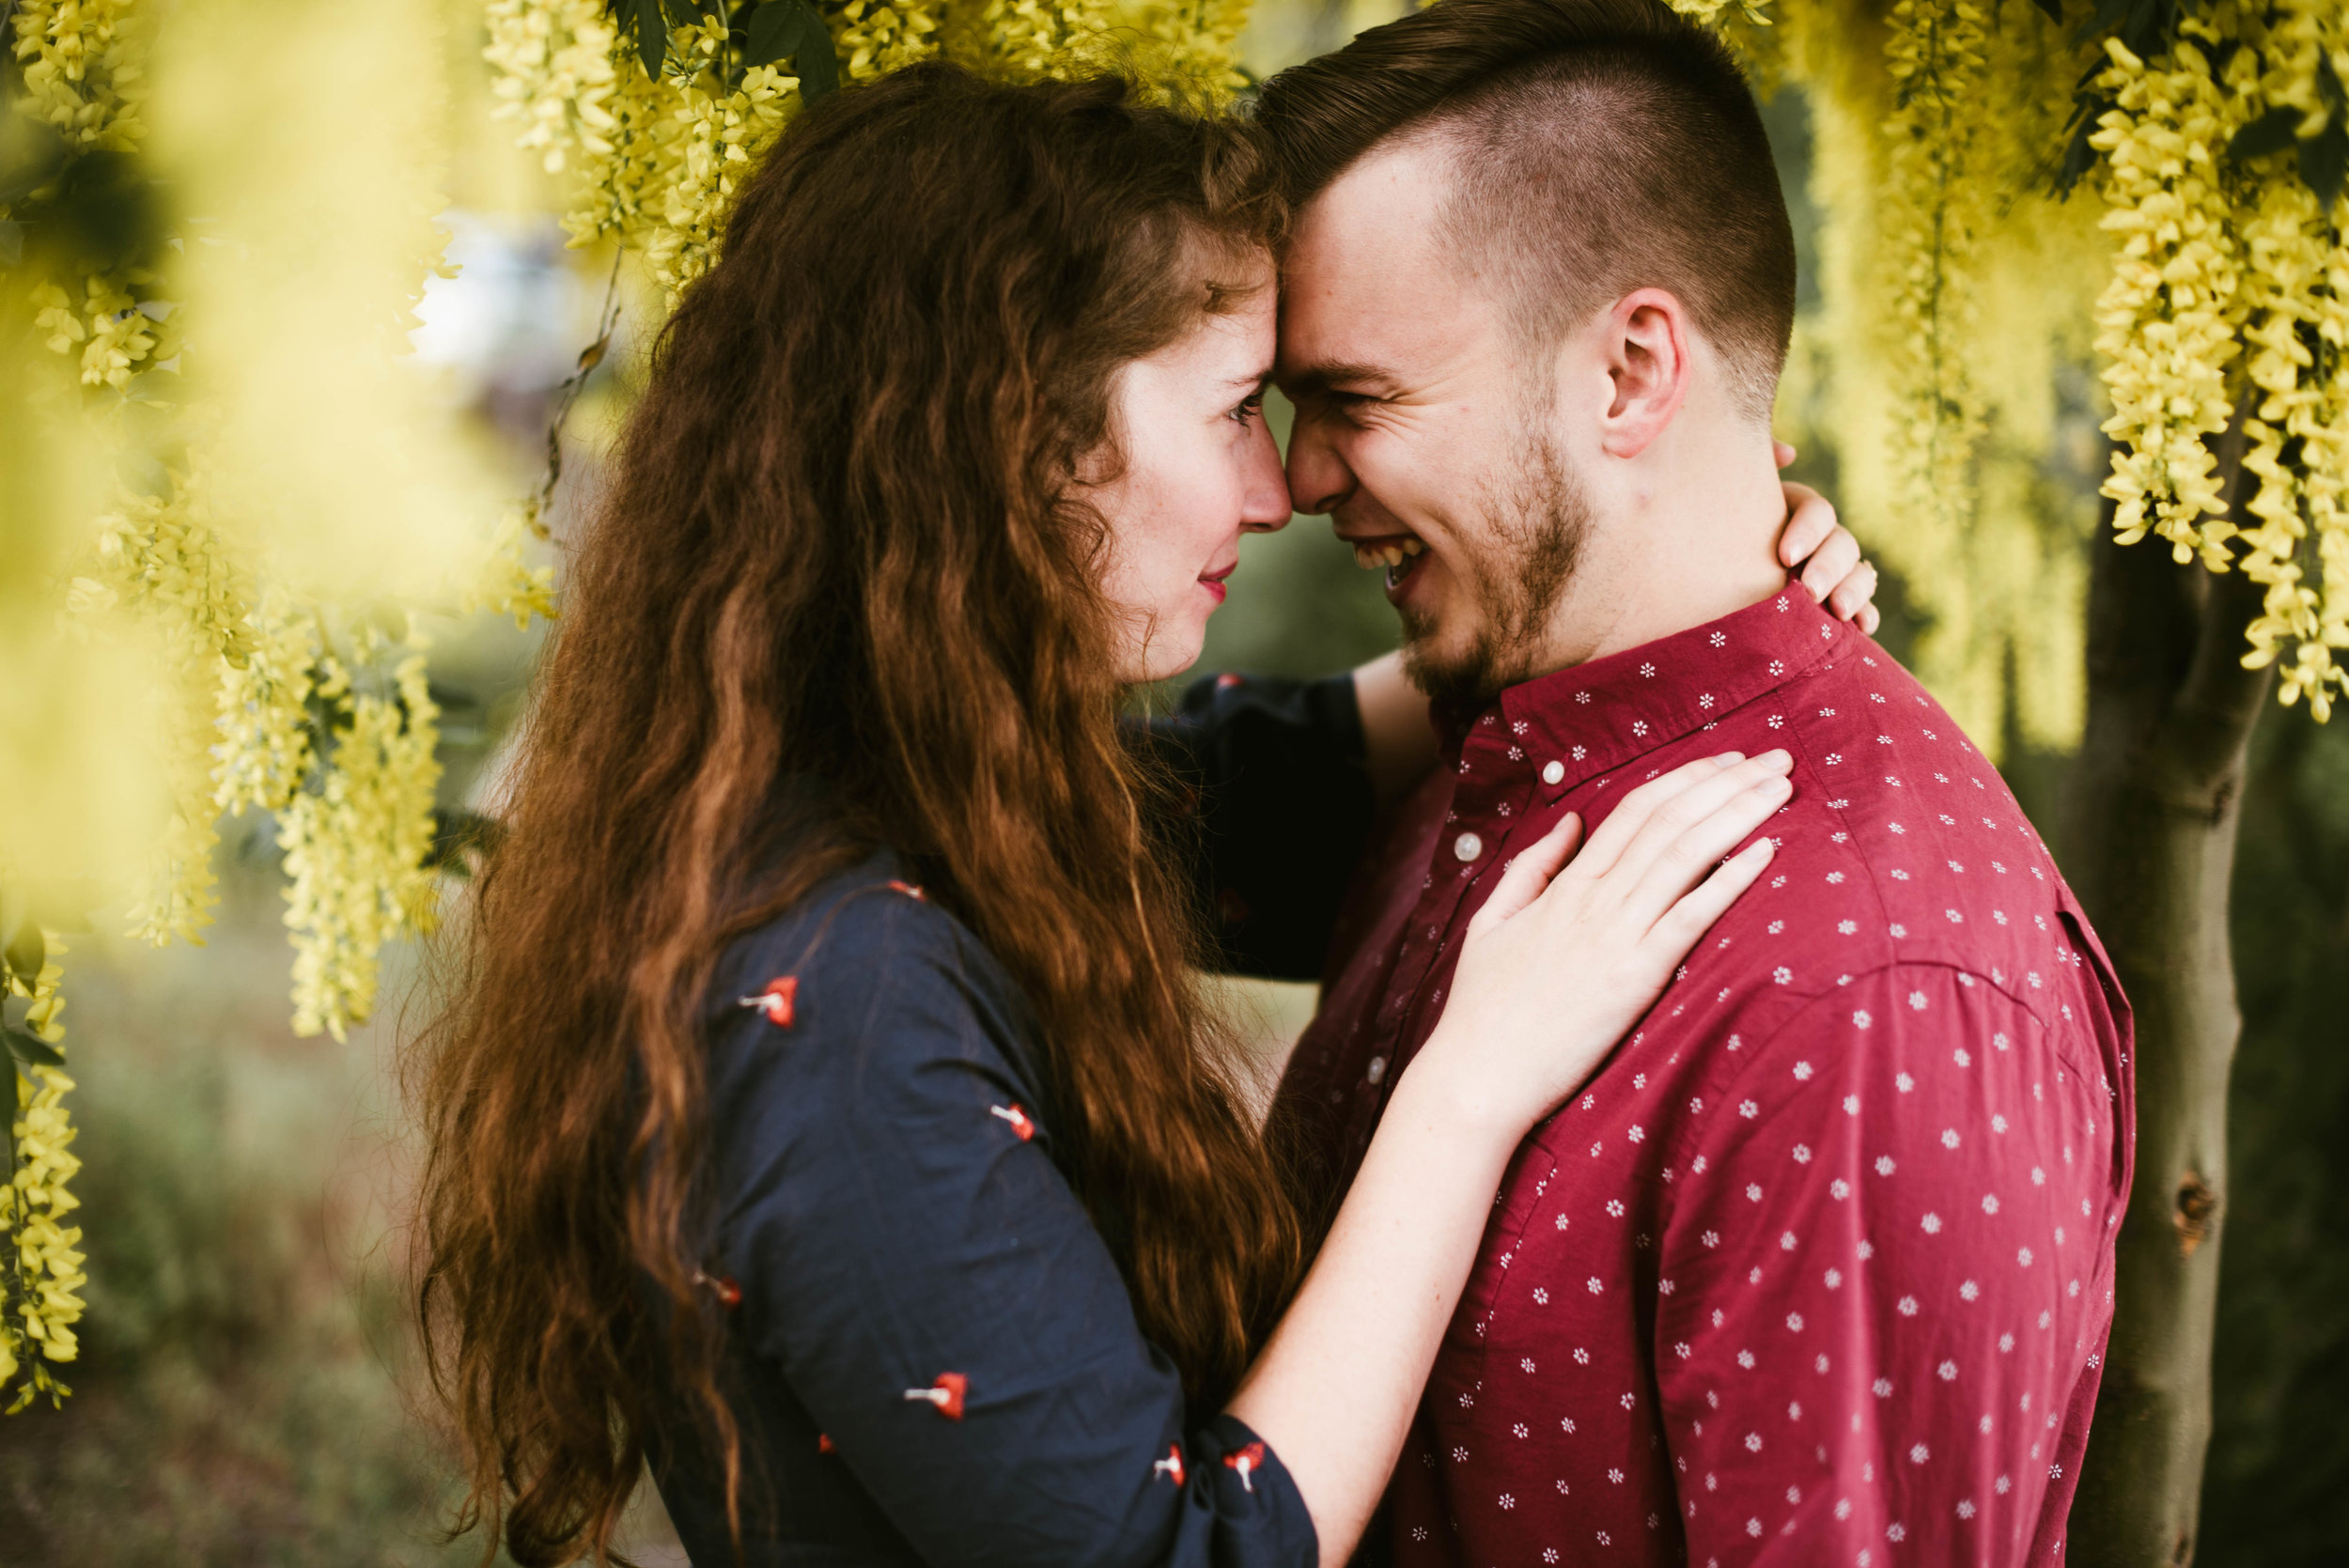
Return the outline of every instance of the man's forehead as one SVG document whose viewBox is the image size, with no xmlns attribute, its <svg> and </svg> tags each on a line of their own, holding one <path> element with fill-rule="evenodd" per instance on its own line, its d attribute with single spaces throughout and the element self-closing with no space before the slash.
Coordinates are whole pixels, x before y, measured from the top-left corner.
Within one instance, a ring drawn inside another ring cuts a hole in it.
<svg viewBox="0 0 2349 1568">
<path fill-rule="evenodd" d="M 1402 368 L 1432 348 L 1431 335 L 1456 339 L 1463 314 L 1471 309 L 1465 278 L 1440 241 L 1440 219 L 1451 179 L 1451 159 L 1431 138 L 1417 138 L 1392 148 L 1381 148 L 1359 161 L 1304 208 L 1283 259 L 1280 373 L 1283 380 L 1361 380 L 1367 370 Z"/>
<path fill-rule="evenodd" d="M 1284 273 L 1309 281 L 1331 282 L 1364 270 L 1423 264 L 1436 257 L 1436 234 L 1454 182 L 1454 163 L 1448 150 L 1433 136 L 1416 136 L 1366 153 L 1304 206 L 1284 260 Z"/>
</svg>

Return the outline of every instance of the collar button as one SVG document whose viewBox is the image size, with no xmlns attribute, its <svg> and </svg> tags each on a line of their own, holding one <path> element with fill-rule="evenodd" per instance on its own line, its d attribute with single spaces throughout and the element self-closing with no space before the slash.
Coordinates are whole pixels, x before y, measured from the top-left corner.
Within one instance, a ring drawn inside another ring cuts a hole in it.
<svg viewBox="0 0 2349 1568">
<path fill-rule="evenodd" d="M 1483 845 L 1480 836 L 1471 831 L 1459 834 L 1454 842 L 1453 851 L 1457 859 L 1464 862 L 1474 862 L 1482 852 Z"/>
<path fill-rule="evenodd" d="M 1555 785 L 1561 782 L 1564 775 L 1564 768 L 1562 762 L 1552 759 L 1543 767 L 1540 777 L 1545 784 Z"/>
</svg>

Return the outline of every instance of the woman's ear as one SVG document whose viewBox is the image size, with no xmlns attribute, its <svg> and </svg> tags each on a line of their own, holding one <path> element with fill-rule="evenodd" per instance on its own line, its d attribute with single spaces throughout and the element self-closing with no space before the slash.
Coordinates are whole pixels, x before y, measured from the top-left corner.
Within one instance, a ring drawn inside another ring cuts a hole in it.
<svg viewBox="0 0 2349 1568">
<path fill-rule="evenodd" d="M 1600 349 L 1613 393 L 1600 423 L 1600 449 L 1610 457 L 1632 458 L 1643 452 L 1669 425 L 1686 398 L 1691 376 L 1687 314 L 1679 300 L 1662 289 L 1646 287 L 1624 296 L 1602 318 Z"/>
</svg>

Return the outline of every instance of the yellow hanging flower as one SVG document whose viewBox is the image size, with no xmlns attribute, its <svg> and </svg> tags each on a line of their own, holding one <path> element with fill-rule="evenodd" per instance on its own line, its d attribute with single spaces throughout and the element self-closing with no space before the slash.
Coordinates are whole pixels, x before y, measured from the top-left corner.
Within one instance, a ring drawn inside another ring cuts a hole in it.
<svg viewBox="0 0 2349 1568">
<path fill-rule="evenodd" d="M 212 525 L 199 469 L 169 474 L 169 489 L 160 496 L 127 496 L 117 511 L 100 519 L 93 592 L 80 597 L 91 613 L 121 605 L 160 631 L 163 660 L 143 733 L 152 737 L 170 787 L 171 817 L 152 858 L 153 871 L 131 908 L 131 935 L 160 946 L 178 939 L 197 941 L 216 902 L 211 861 L 218 811 L 213 772 L 217 710 L 224 663 L 243 659 L 249 644 L 246 575 Z"/>
<path fill-rule="evenodd" d="M 282 587 L 271 585 L 246 617 L 244 658 L 227 660 L 222 672 L 216 723 L 220 737 L 213 750 L 215 803 L 220 810 L 233 813 L 249 807 L 274 812 L 289 804 L 306 777 L 312 759 L 308 709 L 323 648 L 315 616 L 295 604 Z"/>
<path fill-rule="evenodd" d="M 848 81 L 865 82 L 930 56 L 937 51 L 938 22 L 918 0 L 851 0 L 826 19 Z"/>
<path fill-rule="evenodd" d="M 58 1222 L 79 1205 L 67 1186 L 81 1167 L 70 1147 L 76 1135 L 63 1099 L 75 1085 L 60 1067 L 23 1063 L 10 1058 L 13 1163 L 8 1181 L 0 1189 L 0 1266 L 8 1272 L 0 1296 L 0 1390 L 22 1377 L 8 1409 L 12 1414 L 45 1393 L 56 1404 L 70 1392 L 51 1369 L 78 1356 L 74 1329 L 86 1305 L 77 1293 L 86 1285 L 80 1231 Z M 54 933 L 43 931 L 44 953 L 37 971 L 29 981 L 12 962 L 0 967 L 0 994 L 29 998 L 25 1030 L 53 1049 L 64 1039 L 62 970 L 54 959 L 66 950 Z"/>
<path fill-rule="evenodd" d="M 29 115 L 58 132 L 70 145 L 81 149 L 131 150 L 144 138 L 145 128 L 136 116 L 145 85 L 130 21 L 131 0 L 19 0 L 14 8 L 15 57 L 22 63 Z"/>
<path fill-rule="evenodd" d="M 2103 428 L 2125 443 L 2103 489 L 2118 505 L 2115 521 L 2124 543 L 2152 531 L 2170 541 L 2177 558 L 2225 569 L 2230 534 L 2208 438 L 2225 430 L 2233 412 L 2228 383 L 2244 316 L 2240 249 L 2217 156 L 2248 117 L 2239 85 L 2219 80 L 2197 39 L 2186 36 L 2161 63 L 2141 62 L 2115 39 L 2106 44 L 2111 64 L 2098 84 L 2118 99 L 2091 140 L 2107 157 L 2105 227 L 2123 238 L 2112 279 L 2096 304 L 2097 342 L 2115 411 Z"/>
<path fill-rule="evenodd" d="M 438 709 L 429 695 L 425 659 L 413 650 L 401 660 L 395 676 L 396 698 L 353 691 L 348 669 L 333 655 L 323 657 L 317 698 L 329 705 L 339 737 L 317 787 L 301 790 L 278 815 L 288 883 L 285 917 L 297 953 L 292 974 L 296 1033 L 331 1032 L 338 1040 L 371 1013 L 382 944 L 409 931 L 429 930 L 433 923 L 434 873 L 424 864 L 431 846 L 433 801 L 441 771 L 435 756 Z"/>
</svg>

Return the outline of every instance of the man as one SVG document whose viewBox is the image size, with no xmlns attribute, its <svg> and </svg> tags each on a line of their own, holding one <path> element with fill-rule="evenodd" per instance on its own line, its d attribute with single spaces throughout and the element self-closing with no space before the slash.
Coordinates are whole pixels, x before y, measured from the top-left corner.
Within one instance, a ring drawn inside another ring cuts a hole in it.
<svg viewBox="0 0 2349 1568">
<path fill-rule="evenodd" d="M 1391 1492 L 1392 1545 L 1401 1563 L 1988 1563 L 2057 1561 L 2111 1315 L 2113 1240 L 2129 1178 L 2127 1010 L 2078 908 L 1996 771 L 1894 660 L 1790 586 L 1771 550 L 1781 517 L 1767 422 L 1794 311 L 1794 256 L 1784 206 L 1751 96 L 1719 44 L 1652 0 L 1444 0 L 1268 84 L 1259 116 L 1283 149 L 1299 215 L 1286 266 L 1278 380 L 1298 406 L 1288 461 L 1294 501 L 1387 567 L 1411 679 L 1436 702 L 1447 764 L 1400 811 L 1358 873 L 1327 962 L 1322 1009 L 1296 1052 L 1274 1111 L 1315 1200 L 1340 1193 L 1393 1084 L 1439 1017 L 1462 931 L 1511 855 L 1572 810 L 1595 822 L 1632 786 L 1695 755 L 1788 747 L 1797 781 L 1770 875 L 1724 917 L 1641 1029 L 1517 1157 Z"/>
</svg>

